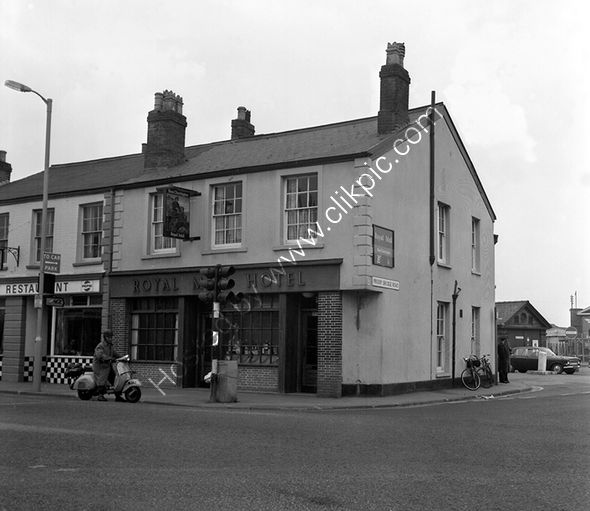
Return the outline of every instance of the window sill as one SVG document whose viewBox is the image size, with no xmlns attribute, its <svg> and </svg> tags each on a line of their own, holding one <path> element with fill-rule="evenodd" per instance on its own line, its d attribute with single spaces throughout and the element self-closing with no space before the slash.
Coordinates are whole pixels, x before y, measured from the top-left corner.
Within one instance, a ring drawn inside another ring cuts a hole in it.
<svg viewBox="0 0 590 511">
<path fill-rule="evenodd" d="M 476 276 L 481 277 L 482 275 L 480 271 L 472 270 L 471 273 Z"/>
<path fill-rule="evenodd" d="M 296 242 L 292 244 L 285 244 L 277 246 L 272 247 L 272 251 L 286 251 L 295 249 L 299 251 L 300 250 L 304 251 L 310 249 L 324 249 L 324 244 L 317 243 L 314 245 L 308 243 L 304 241 L 299 244 Z"/>
<path fill-rule="evenodd" d="M 439 379 L 446 378 L 450 378 L 450 373 L 444 372 L 439 372 L 441 373 L 436 373 L 435 378 Z"/>
<path fill-rule="evenodd" d="M 248 248 L 244 246 L 240 247 L 226 247 L 228 248 L 220 247 L 216 247 L 212 248 L 202 251 L 202 255 L 207 255 L 223 253 L 246 253 L 248 250 Z"/>
<path fill-rule="evenodd" d="M 448 269 L 452 269 L 452 266 L 450 264 L 438 261 L 437 262 L 437 266 L 443 268 Z"/>
<path fill-rule="evenodd" d="M 151 254 L 147 254 L 141 257 L 142 260 L 160 259 L 165 258 L 172 258 L 179 257 L 182 255 L 178 252 L 174 252 L 176 253 L 171 253 Z"/>
<path fill-rule="evenodd" d="M 39 270 L 40 269 L 40 265 L 37 263 L 35 264 L 30 264 L 25 266 L 26 270 L 27 269 Z"/>
<path fill-rule="evenodd" d="M 94 259 L 96 260 L 81 261 L 72 263 L 72 266 L 75 267 L 87 266 L 102 265 L 102 259 Z"/>
</svg>

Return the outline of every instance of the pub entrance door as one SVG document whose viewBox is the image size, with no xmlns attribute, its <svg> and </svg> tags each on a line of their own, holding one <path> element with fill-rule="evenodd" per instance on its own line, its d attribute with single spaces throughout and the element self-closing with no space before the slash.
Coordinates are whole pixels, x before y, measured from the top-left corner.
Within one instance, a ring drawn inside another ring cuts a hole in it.
<svg viewBox="0 0 590 511">
<path fill-rule="evenodd" d="M 316 393 L 317 389 L 317 373 L 318 319 L 317 310 L 306 310 L 301 310 L 300 363 L 300 392 Z"/>
</svg>

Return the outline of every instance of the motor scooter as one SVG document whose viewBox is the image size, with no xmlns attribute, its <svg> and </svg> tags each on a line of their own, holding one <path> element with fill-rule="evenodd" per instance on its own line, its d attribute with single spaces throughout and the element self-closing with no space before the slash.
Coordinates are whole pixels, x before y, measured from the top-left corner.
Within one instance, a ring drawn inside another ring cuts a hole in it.
<svg viewBox="0 0 590 511">
<path fill-rule="evenodd" d="M 114 394 L 118 396 L 124 396 L 125 400 L 131 403 L 135 403 L 139 401 L 141 397 L 141 382 L 132 376 L 136 373 L 131 370 L 129 362 L 129 354 L 116 359 L 111 362 L 115 377 L 113 385 L 107 384 L 106 391 L 107 394 Z M 79 363 L 75 363 L 69 365 L 65 374 L 70 380 L 70 388 L 77 391 L 78 397 L 82 400 L 89 400 L 94 396 L 98 396 L 98 387 L 95 376 L 91 367 L 86 367 Z"/>
</svg>

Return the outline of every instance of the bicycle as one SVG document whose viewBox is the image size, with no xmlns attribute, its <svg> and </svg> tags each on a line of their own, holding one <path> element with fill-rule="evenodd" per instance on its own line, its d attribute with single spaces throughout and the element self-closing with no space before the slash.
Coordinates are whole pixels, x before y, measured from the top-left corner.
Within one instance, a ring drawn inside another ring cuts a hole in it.
<svg viewBox="0 0 590 511">
<path fill-rule="evenodd" d="M 461 380 L 463 385 L 470 390 L 476 390 L 482 386 L 485 388 L 489 388 L 493 385 L 494 381 L 493 373 L 490 366 L 489 360 L 490 354 L 481 355 L 481 359 L 475 355 L 471 355 L 463 358 L 467 366 L 461 374 Z"/>
<path fill-rule="evenodd" d="M 480 377 L 481 385 L 485 388 L 491 387 L 494 383 L 494 376 L 490 365 L 489 354 L 481 356 L 479 360 L 481 365 L 478 369 L 478 373 Z"/>
<path fill-rule="evenodd" d="M 462 371 L 461 376 L 461 381 L 464 386 L 468 389 L 474 391 L 478 389 L 481 384 L 481 380 L 479 375 L 477 369 L 481 364 L 477 356 L 473 355 L 468 356 L 470 357 L 462 357 L 466 364 L 466 368 Z"/>
</svg>

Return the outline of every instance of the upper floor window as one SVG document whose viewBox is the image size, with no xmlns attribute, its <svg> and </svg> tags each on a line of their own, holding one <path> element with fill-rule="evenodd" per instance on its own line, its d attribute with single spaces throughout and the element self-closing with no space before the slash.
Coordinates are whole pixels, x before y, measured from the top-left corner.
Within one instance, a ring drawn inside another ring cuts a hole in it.
<svg viewBox="0 0 590 511">
<path fill-rule="evenodd" d="M 448 264 L 450 263 L 450 247 L 449 243 L 450 235 L 449 229 L 450 225 L 449 223 L 450 209 L 446 204 L 439 203 L 437 213 L 438 237 L 437 258 L 439 263 Z"/>
<path fill-rule="evenodd" d="M 42 210 L 33 210 L 33 232 L 34 234 L 32 255 L 34 255 L 34 263 L 39 263 L 41 260 L 41 240 Z M 52 208 L 47 209 L 47 218 L 45 234 L 45 252 L 53 252 L 54 215 L 54 209 Z"/>
<path fill-rule="evenodd" d="M 311 174 L 302 176 L 288 177 L 285 180 L 285 198 L 284 225 L 287 242 L 299 239 L 308 239 L 313 236 L 316 237 L 315 230 L 317 221 L 318 203 L 318 179 L 317 174 Z"/>
<path fill-rule="evenodd" d="M 162 193 L 151 195 L 151 213 L 150 217 L 151 221 L 150 238 L 150 248 L 152 253 L 172 253 L 176 251 L 177 244 L 176 239 L 170 237 L 166 237 L 163 235 L 164 223 L 164 197 Z"/>
<path fill-rule="evenodd" d="M 226 247 L 231 246 L 239 246 L 242 242 L 242 182 L 238 182 L 213 186 L 213 245 Z"/>
<path fill-rule="evenodd" d="M 472 218 L 471 239 L 471 251 L 472 271 L 476 272 L 480 272 L 480 220 L 476 218 Z"/>
<path fill-rule="evenodd" d="M 8 245 L 8 240 L 9 218 L 9 213 L 2 213 L 0 216 L 0 249 L 5 249 Z M 6 256 L 5 255 L 5 251 L 0 251 L 0 269 L 5 261 Z"/>
<path fill-rule="evenodd" d="M 102 235 L 103 211 L 103 203 L 97 203 L 81 206 L 81 226 L 80 233 L 81 237 L 82 259 L 92 259 L 101 257 Z"/>
</svg>

